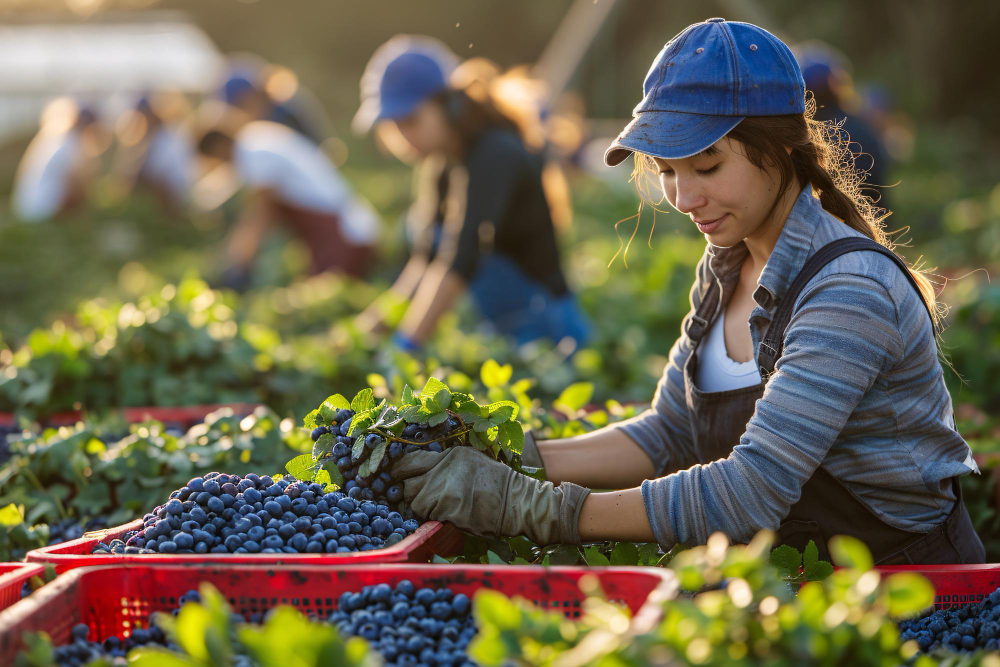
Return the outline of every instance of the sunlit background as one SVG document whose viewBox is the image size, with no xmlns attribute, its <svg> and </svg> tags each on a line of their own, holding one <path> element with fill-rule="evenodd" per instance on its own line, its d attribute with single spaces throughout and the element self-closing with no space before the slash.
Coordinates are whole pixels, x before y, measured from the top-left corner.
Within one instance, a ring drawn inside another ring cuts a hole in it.
<svg viewBox="0 0 1000 667">
<path fill-rule="evenodd" d="M 980 411 L 1000 407 L 1000 395 L 992 379 L 1000 369 L 998 291 L 988 283 L 1000 260 L 1000 134 L 995 121 L 1000 79 L 991 73 L 997 4 L 917 1 L 806 3 L 787 1 L 641 2 L 637 0 L 457 1 L 352 3 L 333 1 L 2 0 L 0 15 L 0 367 L 17 365 L 61 345 L 72 355 L 103 357 L 119 332 L 105 336 L 86 313 L 119 318 L 118 326 L 146 323 L 142 295 L 175 295 L 177 281 L 203 279 L 192 292 L 219 284 L 223 238 L 239 207 L 238 183 L 225 173 L 203 168 L 191 191 L 191 205 L 170 213 L 150 194 L 123 187 L 115 172 L 147 130 L 135 99 L 144 94 L 161 117 L 197 133 L 218 113 L 219 88 L 232 63 L 252 64 L 273 101 L 294 105 L 334 164 L 380 214 L 379 263 L 362 284 L 331 277 L 301 278 L 303 252 L 285 238 L 272 238 L 259 259 L 251 291 L 241 296 L 228 293 L 173 302 L 197 327 L 217 321 L 210 335 L 248 343 L 252 373 L 283 373 L 266 391 L 243 387 L 254 398 L 275 398 L 275 407 L 291 412 L 315 402 L 316 386 L 338 385 L 346 394 L 378 373 L 388 384 L 400 365 L 384 352 L 383 340 L 360 340 L 347 323 L 397 274 L 405 259 L 401 216 L 412 199 L 412 172 L 373 138 L 351 132 L 363 67 L 376 47 L 398 32 L 440 38 L 460 58 L 487 58 L 502 72 L 516 68 L 532 77 L 548 115 L 547 138 L 557 147 L 573 198 L 572 222 L 559 228 L 569 279 L 600 331 L 592 345 L 569 358 L 544 343 L 519 350 L 478 330 L 466 307 L 445 320 L 426 352 L 448 372 L 474 377 L 479 363 L 490 356 L 514 362 L 515 376 L 533 379 L 538 396 L 551 395 L 574 380 L 592 381 L 596 399 L 648 400 L 687 307 L 686 292 L 703 242 L 683 216 L 644 214 L 626 259 L 614 223 L 635 214 L 638 201 L 626 166 L 608 170 L 600 160 L 609 139 L 628 121 L 648 65 L 666 40 L 691 23 L 715 15 L 761 24 L 804 53 L 820 47 L 835 66 L 832 82 L 844 113 L 864 121 L 881 145 L 882 202 L 894 211 L 887 226 L 900 230 L 901 253 L 934 271 L 952 312 L 944 340 L 957 372 L 948 381 L 962 410 L 990 434 L 992 425 Z M 101 122 L 86 140 L 100 156 L 86 197 L 71 214 L 35 224 L 12 215 L 11 190 L 19 164 L 44 119 L 54 128 L 75 104 L 92 110 Z M 55 409 L 81 403 L 72 396 L 73 370 L 35 370 L 47 379 L 26 398 L 9 380 L 4 409 Z M 215 391 L 210 381 L 180 369 L 176 375 L 203 384 L 206 397 Z M 121 314 L 119 303 L 139 299 L 140 307 Z M 634 219 L 618 227 L 626 241 L 633 232 Z"/>
</svg>

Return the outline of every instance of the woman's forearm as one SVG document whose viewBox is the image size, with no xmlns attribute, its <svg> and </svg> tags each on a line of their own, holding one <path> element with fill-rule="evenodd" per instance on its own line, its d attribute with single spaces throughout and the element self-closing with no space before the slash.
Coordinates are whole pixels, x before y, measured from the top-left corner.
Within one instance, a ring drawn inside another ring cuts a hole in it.
<svg viewBox="0 0 1000 667">
<path fill-rule="evenodd" d="M 547 478 L 554 483 L 566 481 L 594 489 L 627 489 L 639 485 L 643 480 L 655 477 L 655 469 L 647 454 L 624 432 L 615 428 L 604 428 L 587 434 L 571 438 L 537 441 L 538 449 L 544 463 Z"/>
<path fill-rule="evenodd" d="M 587 496 L 580 513 L 578 526 L 580 538 L 582 542 L 610 540 L 638 542 L 654 542 L 655 538 L 646 512 L 640 488 L 631 488 L 626 490 L 601 493 L 592 493 Z"/>
</svg>

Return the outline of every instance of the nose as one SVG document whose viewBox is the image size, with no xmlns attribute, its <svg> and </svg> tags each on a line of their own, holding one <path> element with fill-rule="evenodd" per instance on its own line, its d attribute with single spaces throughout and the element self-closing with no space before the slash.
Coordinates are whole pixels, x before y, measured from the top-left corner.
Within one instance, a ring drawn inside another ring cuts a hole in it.
<svg viewBox="0 0 1000 667">
<path fill-rule="evenodd" d="M 675 201 L 674 206 L 680 213 L 689 214 L 707 204 L 707 200 L 698 184 L 697 179 L 680 175 L 676 175 L 674 184 L 675 190 Z"/>
</svg>

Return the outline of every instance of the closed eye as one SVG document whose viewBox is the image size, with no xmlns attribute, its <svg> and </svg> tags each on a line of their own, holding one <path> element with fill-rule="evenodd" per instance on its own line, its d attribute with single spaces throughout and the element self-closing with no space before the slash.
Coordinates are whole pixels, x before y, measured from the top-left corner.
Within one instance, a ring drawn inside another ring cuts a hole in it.
<svg viewBox="0 0 1000 667">
<path fill-rule="evenodd" d="M 709 175 L 717 171 L 721 163 L 719 163 L 705 170 L 698 170 L 698 173 L 702 175 Z"/>
</svg>

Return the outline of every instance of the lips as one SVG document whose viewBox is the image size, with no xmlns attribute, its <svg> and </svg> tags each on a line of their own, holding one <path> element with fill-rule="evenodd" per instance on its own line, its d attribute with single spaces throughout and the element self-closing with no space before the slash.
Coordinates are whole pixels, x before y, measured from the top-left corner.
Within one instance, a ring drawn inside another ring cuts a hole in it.
<svg viewBox="0 0 1000 667">
<path fill-rule="evenodd" d="M 718 228 L 724 220 L 727 214 L 724 214 L 722 217 L 712 220 L 701 221 L 695 220 L 694 221 L 701 233 L 706 234 L 710 234 Z"/>
</svg>

